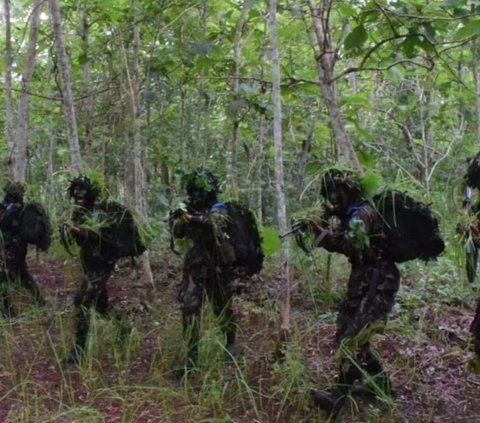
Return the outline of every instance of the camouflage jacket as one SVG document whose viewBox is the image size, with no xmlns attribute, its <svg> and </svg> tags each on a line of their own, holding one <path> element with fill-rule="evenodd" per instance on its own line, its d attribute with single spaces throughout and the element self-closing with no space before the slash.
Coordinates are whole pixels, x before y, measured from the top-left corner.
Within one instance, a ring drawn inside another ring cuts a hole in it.
<svg viewBox="0 0 480 423">
<path fill-rule="evenodd" d="M 27 243 L 22 237 L 20 233 L 21 217 L 21 213 L 23 209 L 23 204 L 19 203 L 2 203 L 0 206 L 0 229 L 1 233 L 0 248 L 0 261 L 5 263 L 8 267 L 22 264 L 25 260 L 27 252 Z"/>
<path fill-rule="evenodd" d="M 349 207 L 341 218 L 336 226 L 330 228 L 322 241 L 321 246 L 328 251 L 340 253 L 346 256 L 351 262 L 356 264 L 376 261 L 381 260 L 390 260 L 385 237 L 383 231 L 383 223 L 380 216 L 372 205 L 365 201 L 357 205 L 353 205 Z"/>
<path fill-rule="evenodd" d="M 73 224 L 80 229 L 79 233 L 74 235 L 75 241 L 80 247 L 80 253 L 82 264 L 90 268 L 95 267 L 101 267 L 105 262 L 114 261 L 108 254 L 107 243 L 102 237 L 101 233 L 107 219 L 106 213 L 95 205 L 89 209 L 76 208 L 73 213 L 72 218 Z"/>
<path fill-rule="evenodd" d="M 192 241 L 192 245 L 187 254 L 189 257 L 199 259 L 206 261 L 211 265 L 215 265 L 225 266 L 229 264 L 229 255 L 232 253 L 228 250 L 229 245 L 221 239 L 224 235 L 223 227 L 226 217 L 226 208 L 224 203 L 218 202 L 201 211 L 192 213 L 192 219 L 187 222 L 181 217 L 175 220 L 173 224 L 172 231 L 174 238 L 186 238 Z"/>
</svg>

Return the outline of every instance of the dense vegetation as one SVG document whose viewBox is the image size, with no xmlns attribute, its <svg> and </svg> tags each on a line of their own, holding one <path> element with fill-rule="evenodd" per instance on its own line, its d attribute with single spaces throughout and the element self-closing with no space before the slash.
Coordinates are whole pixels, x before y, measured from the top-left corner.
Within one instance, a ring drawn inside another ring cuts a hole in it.
<svg viewBox="0 0 480 423">
<path fill-rule="evenodd" d="M 277 264 L 286 258 L 278 251 L 279 208 L 286 207 L 288 219 L 318 202 L 318 172 L 337 162 L 365 169 L 370 190 L 382 184 L 395 186 L 431 203 L 438 215 L 448 250 L 433 264 L 402 264 L 403 288 L 387 334 L 378 344 L 399 391 L 395 403 L 382 397 L 359 413 L 353 404 L 343 417 L 346 421 L 480 421 L 480 409 L 469 400 L 478 396 L 478 382 L 466 373 L 467 333 L 475 298 L 474 288 L 465 282 L 462 245 L 455 240 L 455 223 L 462 219 L 460 186 L 466 159 L 477 152 L 480 135 L 480 95 L 478 61 L 480 28 L 479 5 L 466 0 L 331 1 L 143 0 L 82 1 L 4 0 L 2 7 L 2 69 L 0 155 L 4 164 L 1 181 L 13 178 L 27 183 L 27 197 L 44 201 L 55 224 L 67 216 L 66 188 L 71 177 L 81 171 L 102 180 L 110 196 L 129 204 L 142 215 L 149 233 L 155 288 L 136 280 L 124 269 L 114 278 L 117 304 L 131 316 L 132 329 L 128 345 L 116 346 L 113 326 L 100 320 L 89 358 L 78 373 L 61 365 L 69 339 L 70 303 L 78 269 L 57 245 L 35 265 L 35 272 L 52 305 L 48 311 L 25 306 L 24 318 L 1 322 L 0 389 L 0 416 L 15 421 L 321 421 L 322 417 L 307 406 L 310 387 L 327 381 L 334 371 L 333 340 L 335 304 L 342 294 L 345 262 L 321 252 L 306 258 L 291 245 L 290 271 L 292 331 L 283 362 L 274 361 L 282 275 Z M 182 197 L 181 176 L 196 166 L 208 166 L 223 178 L 223 198 L 238 198 L 250 206 L 263 226 L 268 258 L 262 281 L 237 301 L 241 316 L 243 353 L 235 364 L 220 364 L 216 330 L 206 330 L 201 372 L 182 384 L 171 375 L 180 324 L 174 293 L 180 263 L 168 250 L 166 215 Z M 281 116 L 276 108 L 275 95 L 280 99 Z M 285 203 L 275 190 L 281 186 Z M 272 58 L 280 56 L 278 69 Z"/>
</svg>

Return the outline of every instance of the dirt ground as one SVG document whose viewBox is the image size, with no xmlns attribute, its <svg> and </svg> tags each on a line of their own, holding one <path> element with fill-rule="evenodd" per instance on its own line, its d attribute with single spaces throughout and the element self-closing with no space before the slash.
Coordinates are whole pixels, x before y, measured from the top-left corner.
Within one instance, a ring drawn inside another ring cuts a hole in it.
<svg viewBox="0 0 480 423">
<path fill-rule="evenodd" d="M 56 421 L 159 422 L 217 421 L 254 422 L 325 421 L 320 412 L 312 411 L 308 401 L 302 408 L 282 400 L 281 388 L 270 386 L 275 368 L 274 359 L 276 325 L 275 314 L 263 312 L 265 305 L 272 303 L 271 292 L 275 290 L 275 280 L 258 283 L 236 300 L 235 307 L 240 321 L 239 356 L 248 366 L 248 384 L 254 393 L 263 392 L 258 409 L 251 415 L 236 404 L 231 406 L 222 420 L 203 414 L 200 420 L 190 396 L 182 394 L 186 389 L 169 368 L 173 363 L 172 345 L 176 342 L 165 338 L 165 333 L 181 338 L 180 312 L 176 297 L 176 282 L 180 278 L 178 261 L 164 258 L 154 267 L 155 289 L 144 284 L 127 265 L 114 273 L 108 284 L 112 307 L 124 314 L 139 333 L 137 353 L 130 359 L 124 380 L 109 353 L 102 350 L 94 362 L 97 381 L 89 379 L 78 369 L 64 364 L 62 356 L 70 345 L 62 345 L 62 338 L 72 339 L 72 298 L 75 290 L 77 270 L 63 260 L 31 261 L 30 269 L 40 284 L 49 305 L 32 317 L 31 306 L 24 305 L 24 312 L 10 321 L 4 321 L 2 343 L 9 346 L 0 357 L 0 422 Z M 338 421 L 351 422 L 391 422 L 480 423 L 480 377 L 466 370 L 471 354 L 467 351 L 468 327 L 473 314 L 472 306 L 442 307 L 428 304 L 419 309 L 396 308 L 385 334 L 377 337 L 375 346 L 391 376 L 395 392 L 394 402 L 389 404 L 379 398 L 355 399 L 348 402 Z M 291 338 L 300 339 L 301 369 L 309 386 L 295 388 L 304 391 L 304 399 L 312 386 L 323 386 L 335 375 L 334 318 L 324 319 L 306 305 L 300 289 L 295 292 L 292 304 L 292 319 L 296 334 Z M 136 397 L 139 388 L 162 390 L 161 397 L 170 398 L 171 409 L 166 414 L 164 403 L 144 397 L 140 401 Z M 130 391 L 128 395 L 103 394 L 99 386 L 115 386 L 115 392 Z M 131 415 L 125 414 L 125 401 L 132 401 Z M 70 413 L 61 411 L 69 407 L 76 408 L 75 419 Z M 82 418 L 82 405 L 88 410 Z"/>
</svg>

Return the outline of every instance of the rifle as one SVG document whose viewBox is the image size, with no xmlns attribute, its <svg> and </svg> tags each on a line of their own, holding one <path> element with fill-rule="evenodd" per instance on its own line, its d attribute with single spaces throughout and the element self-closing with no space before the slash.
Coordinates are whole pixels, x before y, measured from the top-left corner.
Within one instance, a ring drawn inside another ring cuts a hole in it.
<svg viewBox="0 0 480 423">
<path fill-rule="evenodd" d="M 299 233 L 303 232 L 307 229 L 308 225 L 307 221 L 302 220 L 298 220 L 300 221 L 293 222 L 291 226 L 291 229 L 286 232 L 282 234 L 279 234 L 279 238 L 283 239 L 284 238 L 288 236 L 293 234 L 295 235 Z"/>
<path fill-rule="evenodd" d="M 167 219 L 169 227 L 170 235 L 170 248 L 173 253 L 177 255 L 181 255 L 181 253 L 176 250 L 175 247 L 173 232 L 173 227 L 174 221 L 181 217 L 182 215 L 186 213 L 186 211 L 185 210 L 181 208 L 177 208 L 177 209 L 169 211 L 168 219 Z"/>
<path fill-rule="evenodd" d="M 311 220 L 302 220 L 298 221 L 294 221 L 291 226 L 290 230 L 278 236 L 282 239 L 292 234 L 295 236 L 295 240 L 300 249 L 308 255 L 312 252 L 314 248 L 320 246 L 324 238 L 329 234 L 329 230 L 321 226 L 315 222 Z M 304 233 L 312 227 L 319 233 L 314 239 L 311 247 L 307 246 L 304 237 Z"/>
<path fill-rule="evenodd" d="M 65 249 L 70 256 L 74 257 L 74 255 L 71 250 L 70 247 L 72 243 L 72 237 L 68 229 L 68 223 L 64 222 L 59 227 L 59 237 L 62 244 Z"/>
</svg>

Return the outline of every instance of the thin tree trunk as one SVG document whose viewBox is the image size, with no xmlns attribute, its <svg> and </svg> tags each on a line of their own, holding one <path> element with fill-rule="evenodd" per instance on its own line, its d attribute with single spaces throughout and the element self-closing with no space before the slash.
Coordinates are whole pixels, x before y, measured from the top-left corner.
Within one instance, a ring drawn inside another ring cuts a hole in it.
<svg viewBox="0 0 480 423">
<path fill-rule="evenodd" d="M 144 218 L 146 215 L 145 180 L 145 175 L 142 162 L 142 155 L 143 145 L 141 131 L 140 100 L 140 70 L 139 63 L 140 41 L 140 33 L 137 20 L 136 22 L 139 7 L 138 0 L 134 0 L 133 4 L 135 20 L 133 27 L 133 45 L 132 70 L 132 75 L 130 75 L 127 55 L 126 50 L 124 55 L 125 59 L 125 65 L 127 76 L 127 80 L 130 93 L 130 97 L 132 120 L 133 126 L 132 130 L 133 144 L 133 177 L 132 186 L 135 210 Z M 154 281 L 150 263 L 149 253 L 147 250 L 143 255 L 142 263 L 145 277 L 152 288 L 155 289 Z"/>
<path fill-rule="evenodd" d="M 79 175 L 81 166 L 81 159 L 80 148 L 77 129 L 75 110 L 71 83 L 69 59 L 66 53 L 64 36 L 62 31 L 60 9 L 58 0 L 49 0 L 51 20 L 55 38 L 55 43 L 58 59 L 58 66 L 60 73 L 60 77 L 63 101 L 64 112 L 66 121 L 71 160 L 71 171 L 74 176 Z"/>
<path fill-rule="evenodd" d="M 89 56 L 89 27 L 87 6 L 83 5 L 80 33 L 82 41 L 82 46 L 84 57 L 84 61 L 82 67 L 82 73 L 83 79 L 84 91 L 86 94 L 91 86 L 90 54 Z M 88 95 L 84 101 L 85 118 L 84 119 L 85 124 L 84 132 L 85 130 L 84 139 L 84 148 L 86 149 L 91 146 L 93 134 L 94 120 L 93 121 L 94 109 L 93 96 Z"/>
<path fill-rule="evenodd" d="M 286 207 L 284 188 L 284 175 L 282 149 L 282 114 L 280 84 L 280 63 L 277 42 L 276 12 L 277 6 L 277 0 L 270 0 L 269 5 L 269 12 L 268 23 L 271 47 L 272 69 L 272 92 L 273 114 L 273 135 L 275 166 L 275 190 L 277 210 L 277 217 L 279 228 L 281 233 L 285 232 L 287 228 Z M 280 269 L 281 286 L 280 299 L 281 339 L 285 339 L 288 335 L 290 331 L 290 289 L 289 266 L 289 257 L 288 244 L 285 238 L 282 245 Z"/>
<path fill-rule="evenodd" d="M 6 176 L 10 178 L 14 177 L 13 161 L 14 147 L 15 143 L 14 132 L 15 123 L 13 109 L 12 82 L 12 69 L 13 57 L 11 41 L 10 3 L 10 0 L 4 0 L 5 30 L 6 28 L 5 37 L 5 133 L 8 150 L 8 154 L 6 164 Z"/>
<path fill-rule="evenodd" d="M 18 112 L 18 119 L 17 132 L 15 140 L 15 154 L 13 155 L 14 165 L 14 180 L 24 183 L 26 179 L 27 163 L 27 144 L 29 124 L 28 105 L 28 90 L 34 68 L 36 57 L 36 52 L 37 36 L 39 28 L 41 7 L 43 2 L 42 0 L 35 0 L 31 16 L 31 20 L 27 50 L 25 62 L 25 68 L 22 75 L 21 86 L 21 91 L 19 99 Z"/>
<path fill-rule="evenodd" d="M 56 204 L 55 199 L 55 193 L 53 187 L 54 160 L 54 152 L 56 143 L 56 139 L 57 135 L 56 131 L 53 131 L 49 138 L 48 150 L 48 154 L 47 173 L 46 178 L 45 201 L 46 204 Z"/>
<path fill-rule="evenodd" d="M 333 81 L 335 61 L 337 53 L 332 45 L 329 22 L 331 4 L 331 0 L 323 0 L 321 6 L 317 7 L 313 5 L 312 0 L 307 0 L 312 15 L 314 27 L 314 31 L 318 49 L 316 60 L 316 66 L 325 105 L 327 109 L 332 130 L 335 137 L 335 140 L 348 164 L 354 168 L 360 170 L 361 166 L 354 150 L 352 142 L 345 128 L 338 103 L 335 84 Z"/>
<path fill-rule="evenodd" d="M 233 52 L 234 72 L 232 80 L 232 98 L 234 102 L 239 99 L 240 76 L 241 60 L 241 40 L 243 31 L 248 15 L 250 9 L 254 3 L 254 0 L 245 0 L 242 6 L 240 15 L 236 25 L 235 36 L 233 46 Z M 239 112 L 234 112 L 233 117 L 231 137 L 230 151 L 228 167 L 228 174 L 230 181 L 230 186 L 235 189 L 238 187 L 237 174 L 237 160 L 238 138 L 238 131 L 240 124 Z"/>
<path fill-rule="evenodd" d="M 480 142 L 480 81 L 478 69 L 478 39 L 475 37 L 472 41 L 472 60 L 471 65 L 473 80 L 474 88 L 475 108 L 476 124 L 475 128 L 476 138 L 477 142 Z"/>
</svg>

